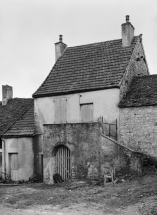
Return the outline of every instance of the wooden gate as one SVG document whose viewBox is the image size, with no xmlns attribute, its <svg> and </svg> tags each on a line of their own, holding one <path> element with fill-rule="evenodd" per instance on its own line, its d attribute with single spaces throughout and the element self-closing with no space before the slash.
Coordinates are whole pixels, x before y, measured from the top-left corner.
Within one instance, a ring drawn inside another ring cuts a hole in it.
<svg viewBox="0 0 157 215">
<path fill-rule="evenodd" d="M 65 181 L 66 180 L 67 180 L 71 178 L 71 158 L 70 160 L 71 155 L 69 154 L 71 154 L 69 148 L 63 145 L 59 146 L 57 151 L 55 159 L 56 169 L 56 173 L 59 173 Z"/>
</svg>

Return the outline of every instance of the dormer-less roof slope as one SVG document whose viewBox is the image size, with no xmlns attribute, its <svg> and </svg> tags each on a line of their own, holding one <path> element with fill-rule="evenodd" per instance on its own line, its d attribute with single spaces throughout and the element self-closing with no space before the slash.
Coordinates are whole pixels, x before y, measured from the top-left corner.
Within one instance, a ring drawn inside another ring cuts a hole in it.
<svg viewBox="0 0 157 215">
<path fill-rule="evenodd" d="M 148 76 L 134 77 L 129 88 L 129 89 L 126 94 L 122 99 L 119 104 L 119 107 L 123 108 L 132 107 L 149 106 L 153 105 L 157 105 L 157 75 L 150 75 Z"/>
<path fill-rule="evenodd" d="M 4 135 L 5 136 L 33 136 L 34 132 L 34 103 L 27 111 L 23 116 L 21 116 L 19 120 L 15 122 L 15 124 L 9 129 L 8 130 Z"/>
<path fill-rule="evenodd" d="M 126 47 L 122 47 L 122 41 L 121 39 L 104 42 L 97 43 L 67 48 L 62 56 L 58 60 L 54 66 L 46 79 L 43 83 L 33 95 L 33 97 L 40 97 L 54 95 L 64 94 L 84 91 L 88 91 L 101 89 L 113 87 L 118 87 L 121 79 L 124 73 L 132 54 L 134 48 L 139 37 L 138 36 L 133 39 L 131 46 Z"/>
<path fill-rule="evenodd" d="M 0 102 L 0 135 L 2 136 L 8 129 L 12 127 L 15 122 L 23 115 L 24 115 L 29 108 L 33 105 L 33 99 L 15 98 L 13 99 L 9 99 L 7 103 L 7 105 L 2 105 L 2 102 Z"/>
</svg>

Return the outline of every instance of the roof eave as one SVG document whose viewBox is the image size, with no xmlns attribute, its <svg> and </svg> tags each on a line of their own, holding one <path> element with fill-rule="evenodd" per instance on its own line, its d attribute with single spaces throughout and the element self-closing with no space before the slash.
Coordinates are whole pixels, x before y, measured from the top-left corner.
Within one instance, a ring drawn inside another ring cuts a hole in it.
<svg viewBox="0 0 157 215">
<path fill-rule="evenodd" d="M 144 107 L 153 106 L 157 106 L 157 103 L 152 103 L 154 104 L 147 104 L 133 105 L 128 106 L 126 105 L 118 105 L 119 108 L 133 108 Z"/>
<path fill-rule="evenodd" d="M 34 137 L 34 134 L 22 134 L 18 135 L 3 135 L 0 137 L 5 138 L 17 138 L 30 137 Z"/>
<path fill-rule="evenodd" d="M 111 85 L 107 87 L 106 87 L 91 89 L 77 90 L 73 91 L 75 90 L 71 91 L 64 92 L 52 93 L 48 93 L 33 95 L 33 98 L 47 97 L 54 96 L 65 95 L 79 93 L 88 92 L 101 90 L 110 89 L 116 88 L 120 88 L 120 86 L 118 85 Z"/>
</svg>

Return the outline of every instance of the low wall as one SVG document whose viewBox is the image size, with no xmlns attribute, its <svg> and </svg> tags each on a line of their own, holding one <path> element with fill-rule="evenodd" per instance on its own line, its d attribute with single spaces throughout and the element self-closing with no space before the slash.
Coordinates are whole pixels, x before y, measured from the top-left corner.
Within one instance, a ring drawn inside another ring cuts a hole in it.
<svg viewBox="0 0 157 215">
<path fill-rule="evenodd" d="M 129 174 L 138 174 L 138 175 L 142 173 L 143 156 L 142 154 L 120 144 L 116 141 L 102 134 L 101 135 L 101 146 L 102 150 L 101 155 L 102 156 L 101 163 L 105 163 L 108 162 L 113 166 L 115 167 L 117 176 Z"/>
</svg>

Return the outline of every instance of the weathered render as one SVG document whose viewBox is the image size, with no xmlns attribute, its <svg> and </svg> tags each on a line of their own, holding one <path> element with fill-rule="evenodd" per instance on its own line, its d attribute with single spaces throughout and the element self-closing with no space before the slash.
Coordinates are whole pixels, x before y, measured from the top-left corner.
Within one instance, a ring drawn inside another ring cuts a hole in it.
<svg viewBox="0 0 157 215">
<path fill-rule="evenodd" d="M 106 119 L 107 122 L 111 122 L 119 118 L 119 110 L 118 106 L 119 100 L 119 90 L 118 88 L 114 88 L 112 89 L 100 90 L 96 91 L 77 93 L 70 94 L 62 96 L 62 95 L 58 96 L 54 96 L 41 98 L 36 98 L 34 102 L 35 106 L 35 118 L 36 132 L 38 133 L 43 132 L 43 124 L 67 123 L 81 123 L 82 119 L 80 113 L 80 106 L 84 104 L 93 104 L 93 115 L 92 122 L 97 122 L 99 117 L 102 116 Z M 61 100 L 64 99 L 66 103 L 66 108 L 65 106 L 64 113 L 65 113 L 64 118 L 59 118 L 59 116 L 55 114 L 56 112 L 56 100 Z"/>
<path fill-rule="evenodd" d="M 49 184 L 53 184 L 53 176 L 56 172 L 56 155 L 58 148 L 62 146 L 66 146 L 70 151 L 70 160 L 71 160 L 68 174 L 72 175 L 72 179 L 97 179 L 101 177 L 104 173 L 104 168 L 115 168 L 117 176 L 123 174 L 129 174 L 133 173 L 140 174 L 142 171 L 142 159 L 141 154 L 133 150 L 124 147 L 119 144 L 115 141 L 107 137 L 101 133 L 101 123 L 68 123 L 66 124 L 48 125 L 44 125 L 44 149 L 43 153 L 44 175 L 44 182 Z M 64 174 L 68 173 L 63 173 L 63 178 L 65 178 Z"/>
<path fill-rule="evenodd" d="M 5 150 L 4 154 L 5 160 L 5 167 L 3 164 L 3 168 L 2 171 L 7 173 L 6 174 L 11 178 L 12 181 L 29 181 L 29 179 L 33 177 L 34 171 L 34 162 L 33 143 L 33 138 L 31 137 L 25 137 L 17 138 L 13 137 L 15 138 L 8 138 L 4 139 L 5 143 Z"/>
</svg>

